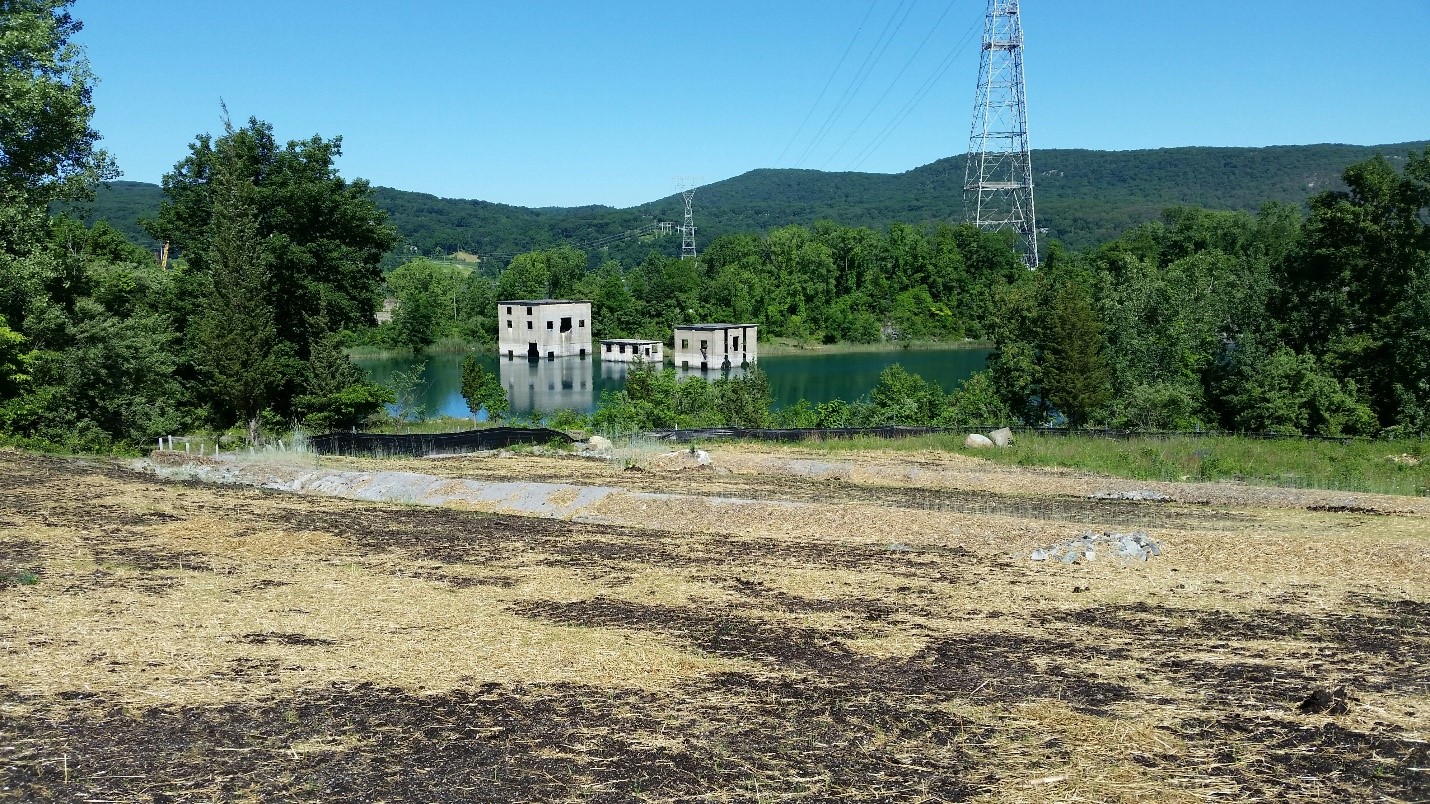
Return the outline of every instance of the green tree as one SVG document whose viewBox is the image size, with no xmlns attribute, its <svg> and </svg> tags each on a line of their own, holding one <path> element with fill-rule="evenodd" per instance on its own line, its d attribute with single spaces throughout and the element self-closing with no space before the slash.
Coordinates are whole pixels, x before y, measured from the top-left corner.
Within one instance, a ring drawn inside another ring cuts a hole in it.
<svg viewBox="0 0 1430 804">
<path fill-rule="evenodd" d="M 516 256 L 498 278 L 497 289 L 498 301 L 515 300 L 542 299 L 550 297 L 552 288 L 552 278 L 548 262 L 544 254 L 540 252 L 532 252 Z"/>
<path fill-rule="evenodd" d="M 489 418 L 494 420 L 505 415 L 509 408 L 508 396 L 497 374 L 485 368 L 474 354 L 468 354 L 461 364 L 461 392 L 474 418 L 483 408 L 487 411 Z"/>
<path fill-rule="evenodd" d="M 944 406 L 933 423 L 942 427 L 960 427 L 998 425 L 1006 425 L 1014 422 L 1014 416 L 1000 397 L 990 371 L 980 371 L 963 381 L 953 393 L 948 395 Z"/>
<path fill-rule="evenodd" d="M 0 403 L 17 396 L 22 388 L 29 382 L 29 364 L 34 358 L 25 348 L 26 338 L 8 327 L 4 319 L 0 317 Z"/>
<path fill-rule="evenodd" d="M 387 283 L 399 303 L 392 317 L 401 344 L 417 350 L 423 349 L 442 337 L 454 336 L 459 333 L 459 298 L 465 282 L 461 270 L 454 266 L 418 258 L 405 264 L 388 275 Z"/>
<path fill-rule="evenodd" d="M 1323 193 L 1312 199 L 1301 249 L 1284 263 L 1279 277 L 1278 316 L 1282 321 L 1286 342 L 1295 352 L 1315 356 L 1334 376 L 1354 381 L 1367 397 L 1383 426 L 1397 424 L 1406 405 L 1418 408 L 1429 402 L 1414 392 L 1415 357 L 1401 346 L 1408 336 L 1406 311 L 1420 303 L 1411 293 L 1430 272 L 1430 150 L 1412 155 L 1401 173 L 1382 155 L 1349 167 L 1343 176 L 1348 190 Z"/>
<path fill-rule="evenodd" d="M 303 423 L 313 429 L 344 429 L 359 426 L 379 412 L 384 405 L 395 402 L 396 398 L 391 390 L 368 381 L 366 375 L 342 350 L 335 335 L 329 334 L 314 344 L 308 366 L 309 374 L 305 393 L 296 400 L 297 411 Z"/>
<path fill-rule="evenodd" d="M 1098 318 L 1088 293 L 1078 281 L 1064 281 L 1053 292 L 1044 327 L 1044 351 L 1043 384 L 1048 402 L 1064 415 L 1071 427 L 1080 427 L 1113 399 L 1112 376 L 1102 322 Z"/>
<path fill-rule="evenodd" d="M 206 256 L 208 291 L 194 320 L 190 351 L 216 422 L 225 425 L 238 421 L 248 422 L 251 436 L 256 433 L 261 413 L 274 406 L 282 389 L 300 379 L 302 368 L 294 343 L 281 341 L 270 296 L 270 259 L 259 230 L 257 193 L 243 166 L 233 140 L 221 140 L 215 158 L 211 162 L 210 192 L 213 204 L 210 214 Z"/>
<path fill-rule="evenodd" d="M 901 364 L 894 364 L 883 370 L 876 385 L 869 395 L 875 408 L 881 415 L 882 423 L 904 426 L 929 426 L 935 421 L 944 405 L 945 395 L 939 386 L 906 369 Z"/>
<path fill-rule="evenodd" d="M 1369 407 L 1357 398 L 1357 389 L 1353 381 L 1342 382 L 1322 370 L 1313 356 L 1297 354 L 1284 346 L 1268 351 L 1252 344 L 1239 356 L 1227 398 L 1233 413 L 1231 424 L 1234 429 L 1252 431 L 1273 431 L 1290 434 L 1311 434 L 1323 436 L 1373 435 L 1379 427 Z"/>
<path fill-rule="evenodd" d="M 95 80 L 82 48 L 71 40 L 83 26 L 67 12 L 73 0 L 3 0 L 0 4 L 0 107 L 5 111 L 0 117 L 0 205 L 23 204 L 42 207 L 52 201 L 84 197 L 95 182 L 118 175 L 110 156 L 94 147 L 101 137 L 90 125 L 93 114 L 92 90 Z"/>
<path fill-rule="evenodd" d="M 327 141 L 320 137 L 279 145 L 269 124 L 252 117 L 245 127 L 236 129 L 225 119 L 222 137 L 199 136 L 190 146 L 190 154 L 162 179 L 167 199 L 147 228 L 156 239 L 171 242 L 193 271 L 213 271 L 214 242 L 221 235 L 216 181 L 222 170 L 247 183 L 249 202 L 255 211 L 253 228 L 270 275 L 264 286 L 264 301 L 272 311 L 277 337 L 306 359 L 311 344 L 324 334 L 323 324 L 335 330 L 372 325 L 383 279 L 378 264 L 397 241 L 396 233 L 373 202 L 371 189 L 365 180 L 345 181 L 333 165 L 341 153 L 341 136 Z"/>
</svg>

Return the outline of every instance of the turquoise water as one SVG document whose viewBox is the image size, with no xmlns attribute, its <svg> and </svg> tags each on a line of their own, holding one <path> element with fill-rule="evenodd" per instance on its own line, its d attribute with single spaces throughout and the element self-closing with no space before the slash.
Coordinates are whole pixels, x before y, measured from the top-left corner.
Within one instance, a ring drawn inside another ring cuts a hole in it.
<svg viewBox="0 0 1430 804">
<path fill-rule="evenodd" d="M 804 398 L 815 404 L 836 399 L 852 401 L 868 394 L 885 368 L 896 363 L 950 390 L 987 364 L 988 349 L 949 349 L 933 350 L 892 350 L 874 352 L 787 354 L 761 357 L 759 364 L 769 379 L 776 407 L 784 407 Z M 520 414 L 568 409 L 586 412 L 593 410 L 603 391 L 623 388 L 627 365 L 590 359 L 568 358 L 532 363 L 521 357 L 514 360 L 483 354 L 479 358 L 489 370 L 498 371 L 512 405 L 512 413 Z M 461 417 L 470 415 L 460 392 L 460 354 L 443 354 L 424 357 L 403 357 L 355 360 L 377 382 L 391 387 L 396 372 L 408 371 L 425 361 L 420 401 L 427 415 Z"/>
</svg>

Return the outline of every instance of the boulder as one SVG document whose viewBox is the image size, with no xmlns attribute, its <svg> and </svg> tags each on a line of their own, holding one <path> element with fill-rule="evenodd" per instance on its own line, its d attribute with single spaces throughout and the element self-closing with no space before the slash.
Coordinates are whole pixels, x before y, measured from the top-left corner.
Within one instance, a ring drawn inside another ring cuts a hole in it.
<svg viewBox="0 0 1430 804">
<path fill-rule="evenodd" d="M 994 442 L 987 437 L 980 434 L 971 434 L 965 439 L 964 446 L 967 449 L 985 449 L 994 447 Z"/>
<path fill-rule="evenodd" d="M 596 435 L 592 435 L 588 441 L 587 448 L 593 451 L 607 451 L 613 449 L 613 444 L 609 439 Z"/>
<path fill-rule="evenodd" d="M 1013 440 L 1013 431 L 1009 428 L 1004 428 L 991 432 L 988 437 L 994 445 L 1000 448 L 1009 447 Z"/>
</svg>

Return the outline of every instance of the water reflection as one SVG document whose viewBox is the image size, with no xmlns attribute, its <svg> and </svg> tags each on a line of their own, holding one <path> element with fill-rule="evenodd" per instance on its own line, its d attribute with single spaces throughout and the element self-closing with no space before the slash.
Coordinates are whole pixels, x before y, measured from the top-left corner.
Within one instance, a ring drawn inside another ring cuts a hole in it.
<svg viewBox="0 0 1430 804">
<path fill-rule="evenodd" d="M 938 383 L 947 391 L 955 390 L 959 382 L 986 366 L 987 349 L 949 349 L 945 350 L 892 350 L 877 352 L 795 354 L 762 356 L 758 365 L 767 374 L 776 407 L 784 407 L 804 398 L 815 404 L 835 399 L 855 400 L 869 392 L 877 382 L 881 371 L 895 363 Z M 486 369 L 497 372 L 510 397 L 512 415 L 568 409 L 586 412 L 593 411 L 603 391 L 622 390 L 632 365 L 593 359 L 565 358 L 530 363 L 520 356 L 511 360 L 484 353 L 477 358 Z M 357 360 L 374 381 L 394 388 L 396 373 L 424 366 L 421 405 L 426 414 L 462 417 L 470 415 L 460 393 L 460 354 L 442 354 Z M 676 372 L 713 381 L 723 375 L 717 369 L 702 374 L 698 369 Z M 741 378 L 748 372 L 734 367 L 728 376 Z"/>
<path fill-rule="evenodd" d="M 747 377 L 750 369 L 737 366 L 726 369 L 712 368 L 706 371 L 701 371 L 698 367 L 688 368 L 676 368 L 677 377 L 684 378 L 694 377 L 710 381 L 721 379 L 743 379 Z"/>
<path fill-rule="evenodd" d="M 589 358 L 564 357 L 553 359 L 531 361 L 524 358 L 499 358 L 500 381 L 507 391 L 512 410 L 522 412 L 540 411 L 547 412 L 566 409 L 575 410 L 589 410 L 592 403 L 592 362 Z"/>
</svg>

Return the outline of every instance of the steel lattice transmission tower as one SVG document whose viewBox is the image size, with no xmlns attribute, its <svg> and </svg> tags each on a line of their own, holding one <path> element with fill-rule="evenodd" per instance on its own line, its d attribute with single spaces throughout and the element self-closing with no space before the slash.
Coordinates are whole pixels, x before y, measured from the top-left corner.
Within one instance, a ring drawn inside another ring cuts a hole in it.
<svg viewBox="0 0 1430 804">
<path fill-rule="evenodd" d="M 978 85 L 965 180 L 965 203 L 969 220 L 983 230 L 1013 230 L 1021 237 L 1028 267 L 1037 269 L 1039 262 L 1033 179 L 1028 132 L 1024 66 L 1024 40 L 1018 0 L 988 0 Z"/>
<path fill-rule="evenodd" d="M 697 187 L 698 177 L 677 177 L 675 181 L 684 201 L 684 223 L 681 228 L 682 236 L 682 246 L 681 259 L 694 259 L 698 257 L 695 238 L 696 228 L 694 224 L 693 201 Z"/>
</svg>

